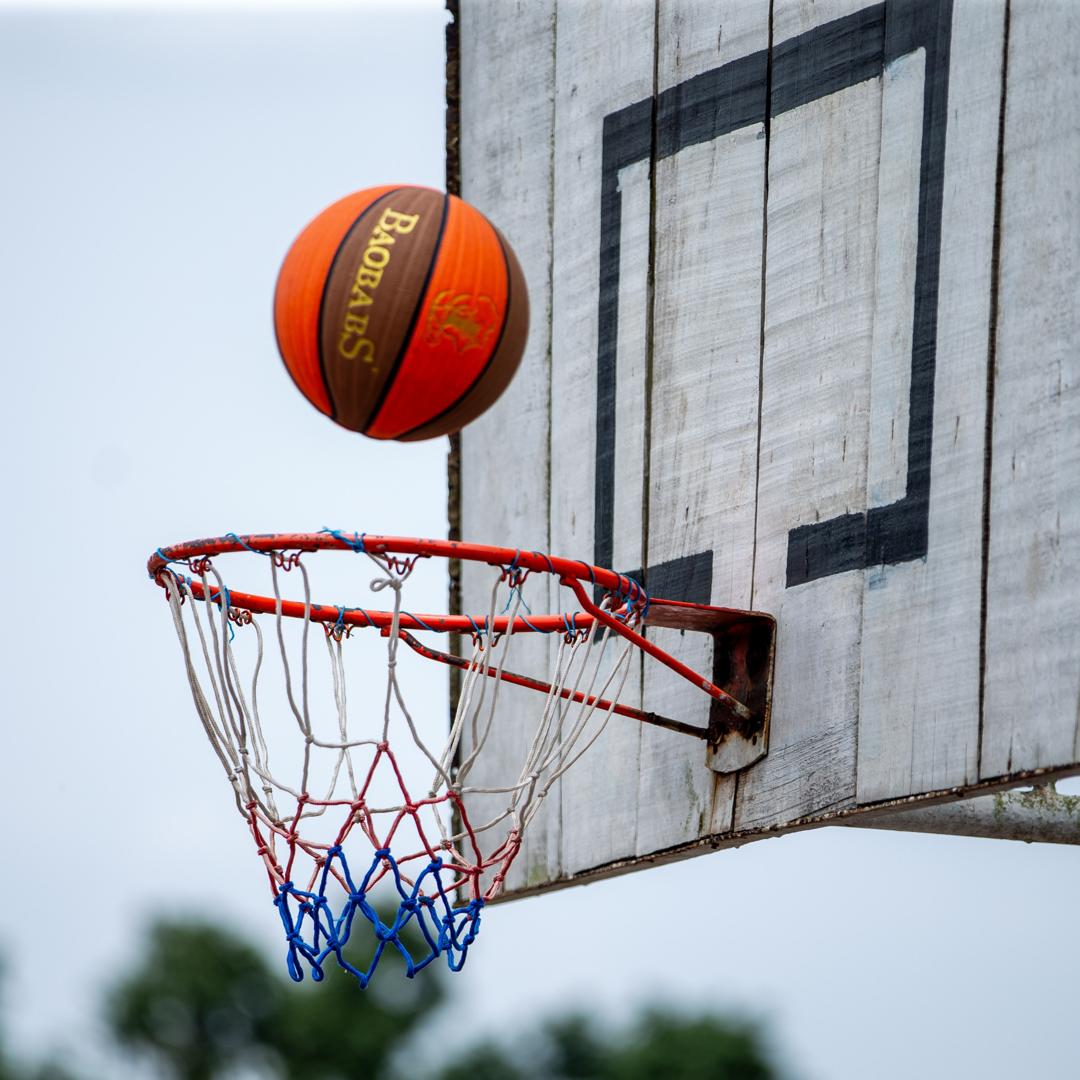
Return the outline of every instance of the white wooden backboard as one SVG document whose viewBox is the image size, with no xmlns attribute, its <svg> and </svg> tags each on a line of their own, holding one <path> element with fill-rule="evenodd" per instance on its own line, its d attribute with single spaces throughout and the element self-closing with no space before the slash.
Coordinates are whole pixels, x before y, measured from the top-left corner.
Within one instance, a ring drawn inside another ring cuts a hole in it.
<svg viewBox="0 0 1080 1080">
<path fill-rule="evenodd" d="M 779 622 L 770 749 L 761 761 L 734 776 L 711 773 L 695 740 L 625 721 L 612 727 L 552 793 L 508 882 L 511 895 L 902 803 L 972 793 L 1080 767 L 1080 4 L 1026 0 L 816 0 L 528 0 L 460 0 L 460 186 L 516 246 L 529 283 L 533 318 L 526 361 L 505 398 L 461 435 L 460 532 L 465 539 L 550 551 L 641 575 L 654 595 L 772 612 Z M 705 695 L 646 663 L 630 697 L 670 716 L 704 723 Z M 487 581 L 464 569 L 462 609 L 485 610 Z M 493 753 L 512 752 L 524 736 L 507 707 Z M 684 656 L 708 671 L 708 648 L 687 641 Z M 542 666 L 548 643 L 529 643 Z"/>
</svg>

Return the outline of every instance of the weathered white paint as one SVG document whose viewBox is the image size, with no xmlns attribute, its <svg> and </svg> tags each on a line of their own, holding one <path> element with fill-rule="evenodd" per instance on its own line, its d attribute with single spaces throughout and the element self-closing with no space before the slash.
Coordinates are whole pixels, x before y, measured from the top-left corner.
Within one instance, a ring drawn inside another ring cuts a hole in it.
<svg viewBox="0 0 1080 1080">
<path fill-rule="evenodd" d="M 923 114 L 926 71 L 925 51 L 920 49 L 893 62 L 884 73 L 881 86 L 881 138 L 878 171 L 878 199 L 875 285 L 867 475 L 867 505 L 886 505 L 905 496 L 907 480 L 912 337 Z"/>
<path fill-rule="evenodd" d="M 461 153 L 462 195 L 494 219 L 517 252 L 529 287 L 531 316 L 527 351 L 515 379 L 496 405 L 462 433 L 462 536 L 469 540 L 545 551 L 549 544 L 547 439 L 549 425 L 551 232 L 546 226 L 552 207 L 555 0 L 527 4 L 518 14 L 514 33 L 508 36 L 501 0 L 485 0 L 461 5 Z M 470 779 L 474 784 L 503 784 L 516 778 L 529 728 L 543 699 L 533 692 L 506 686 L 501 691 L 498 721 Z M 559 837 L 557 796 L 534 819 L 507 886 L 514 890 L 556 872 Z M 462 568 L 462 605 L 465 612 L 483 614 L 488 610 L 493 571 L 465 562 Z M 548 669 L 549 639 L 524 636 L 514 643 L 513 669 L 540 676 Z M 535 608 L 545 609 L 550 599 L 546 574 L 529 580 L 527 595 Z M 477 820 L 506 806 L 505 797 L 477 797 L 471 810 Z M 492 85 L 513 85 L 516 93 L 491 94 Z"/>
<path fill-rule="evenodd" d="M 760 123 L 664 157 L 657 165 L 648 564 L 652 565 L 701 552 L 713 551 L 712 603 L 747 608 L 750 603 L 756 486 L 765 143 Z M 736 780 L 702 768 L 702 745 L 664 730 L 644 729 L 640 756 L 638 854 L 645 854 L 678 843 L 695 830 L 704 836 L 730 828 Z M 766 7 L 707 0 L 660 3 L 658 75 L 660 91 L 769 45 Z M 699 691 L 657 664 L 645 665 L 645 708 L 689 722 L 707 726 L 710 705 Z M 653 631 L 655 639 L 697 670 L 711 675 L 713 646 L 706 636 Z"/>
<path fill-rule="evenodd" d="M 591 560 L 593 555 L 594 462 L 596 418 L 597 294 L 599 266 L 599 185 L 603 116 L 627 103 L 651 96 L 654 82 L 654 5 L 652 0 L 631 0 L 620 5 L 617 19 L 603 5 L 564 3 L 558 12 L 555 166 L 552 386 L 552 445 L 551 544 L 557 553 Z M 627 480 L 615 492 L 615 560 L 622 569 L 633 569 L 641 559 L 641 494 L 642 446 L 640 433 L 644 418 L 644 322 L 641 314 L 647 310 L 648 231 L 648 187 L 643 177 L 633 172 L 621 178 L 630 212 L 623 236 L 620 306 L 628 321 L 622 329 L 617 404 L 621 422 L 616 431 L 617 470 Z M 641 727 L 616 717 L 585 759 L 567 774 L 562 783 L 562 866 L 567 873 L 634 854 L 638 805 L 634 797 Z M 631 705 L 640 702 L 640 666 L 636 664 L 623 696 Z"/>
<path fill-rule="evenodd" d="M 865 570 L 858 760 L 858 802 L 866 803 L 971 783 L 978 777 L 983 483 L 985 452 L 985 413 L 1004 4 L 959 4 L 954 18 L 943 204 L 928 554 L 925 560 Z M 878 227 L 878 273 L 871 400 L 871 430 L 868 505 L 881 505 L 902 496 L 906 491 L 907 424 L 918 189 L 925 61 L 921 50 L 887 69 L 884 80 Z"/>
<path fill-rule="evenodd" d="M 769 754 L 740 780 L 735 827 L 768 827 L 844 803 L 854 798 L 863 582 L 860 572 L 845 573 L 786 588 L 788 533 L 793 526 L 865 509 L 870 359 L 872 349 L 881 99 L 880 78 L 871 80 L 773 117 L 770 140 L 765 322 L 754 607 L 777 615 L 777 665 Z M 799 3 L 801 32 L 818 21 L 816 11 Z M 777 3 L 775 22 L 787 27 L 792 13 Z"/>
<path fill-rule="evenodd" d="M 1075 761 L 1080 757 L 1080 315 L 1080 7 L 1068 3 L 1012 4 L 1009 30 L 997 358 L 994 399 L 986 658 L 986 695 L 981 767 L 987 777 L 1025 768 Z"/>
</svg>

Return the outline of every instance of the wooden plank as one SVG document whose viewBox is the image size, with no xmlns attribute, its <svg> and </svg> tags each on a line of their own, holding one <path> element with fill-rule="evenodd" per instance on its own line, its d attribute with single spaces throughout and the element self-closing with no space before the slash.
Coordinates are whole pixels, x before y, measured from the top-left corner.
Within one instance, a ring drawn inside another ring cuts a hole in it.
<svg viewBox="0 0 1080 1080">
<path fill-rule="evenodd" d="M 765 171 L 764 123 L 759 121 L 701 141 L 693 129 L 699 107 L 723 118 L 737 109 L 738 86 L 723 82 L 697 90 L 701 100 L 691 107 L 689 90 L 661 110 L 656 186 L 656 245 L 648 540 L 649 588 L 675 598 L 747 608 L 751 601 L 757 461 L 759 355 Z M 710 772 L 700 742 L 648 727 L 642 731 L 637 849 L 642 856 L 697 836 L 726 831 L 731 825 L 736 778 Z M 768 8 L 729 0 L 662 0 L 659 13 L 659 88 L 662 93 L 769 46 Z M 709 702 L 699 690 L 656 663 L 644 667 L 644 708 L 703 726 L 708 724 Z M 653 631 L 656 641 L 698 671 L 711 673 L 712 647 L 708 637 Z M 712 573 L 708 594 L 693 597 L 693 559 L 705 556 Z"/>
<path fill-rule="evenodd" d="M 834 21 L 868 6 L 859 0 L 778 0 L 773 5 L 773 41 L 779 43 L 811 29 Z"/>
<path fill-rule="evenodd" d="M 640 478 L 643 469 L 644 355 L 643 312 L 647 311 L 649 191 L 639 171 L 622 178 L 632 208 L 616 238 L 622 245 L 613 269 L 620 275 L 617 300 L 623 318 L 615 338 L 615 377 L 607 381 L 604 401 L 598 399 L 597 355 L 600 337 L 596 290 L 600 272 L 601 225 L 597 197 L 604 164 L 605 116 L 653 95 L 655 15 L 654 0 L 634 0 L 620 5 L 617 19 L 604 5 L 568 4 L 559 7 L 556 52 L 557 90 L 556 94 L 551 448 L 552 453 L 551 536 L 555 552 L 587 559 L 609 559 L 626 571 L 640 565 L 642 493 Z M 569 873 L 634 854 L 638 807 L 635 799 L 640 725 L 615 719 L 587 755 L 565 777 L 562 784 L 562 871 Z M 599 457 L 632 480 L 605 487 L 612 545 L 599 555 L 594 514 L 598 482 L 595 464 Z M 640 700 L 640 666 L 636 667 L 623 699 L 632 705 Z M 596 449 L 603 438 L 604 455 Z"/>
<path fill-rule="evenodd" d="M 502 18 L 500 0 L 465 0 L 460 14 L 462 195 L 490 216 L 514 246 L 528 283 L 531 315 L 527 351 L 515 378 L 498 404 L 461 433 L 462 534 L 465 539 L 545 551 L 550 543 L 548 516 L 549 459 L 550 321 L 551 233 L 536 220 L 547 221 L 552 206 L 551 162 L 553 129 L 555 0 L 531 3 L 510 22 Z M 542 699 L 531 691 L 503 686 L 496 725 L 470 779 L 475 785 L 500 784 L 516 778 L 531 726 L 535 724 Z M 507 884 L 511 891 L 558 873 L 558 799 L 556 795 L 533 821 Z M 493 571 L 466 562 L 462 570 L 462 604 L 466 612 L 487 613 Z M 549 669 L 550 641 L 538 634 L 514 642 L 514 668 L 539 676 Z M 526 595 L 534 610 L 545 610 L 551 599 L 546 574 L 529 579 Z M 504 796 L 482 796 L 469 805 L 478 819 L 506 804 Z M 513 95 L 494 89 L 513 85 Z"/>
<path fill-rule="evenodd" d="M 1001 3 L 956 6 L 953 22 L 943 200 L 934 380 L 927 382 L 933 416 L 927 558 L 865 570 L 858 758 L 858 802 L 865 803 L 962 785 L 977 779 L 979 729 L 983 478 L 985 455 L 985 410 L 1004 9 Z M 893 61 L 884 74 L 878 229 L 878 254 L 871 394 L 868 506 L 884 506 L 908 495 L 909 432 L 919 192 L 935 182 L 933 157 L 923 161 L 920 149 L 927 95 L 944 92 L 924 48 Z"/>
<path fill-rule="evenodd" d="M 996 365 L 994 386 L 987 595 L 986 682 L 981 768 L 983 777 L 1077 761 L 1080 754 L 1080 347 L 1080 124 L 1080 8 L 1072 4 L 1011 4 L 1005 116 Z"/>
<path fill-rule="evenodd" d="M 804 524 L 865 509 L 869 399 L 869 357 L 872 350 L 881 94 L 879 77 L 812 98 L 804 81 L 824 78 L 812 65 L 774 65 L 773 103 L 807 101 L 773 113 L 769 136 L 765 318 L 754 606 L 774 613 L 778 619 L 777 666 L 769 754 L 740 779 L 735 816 L 736 828 L 765 828 L 849 802 L 854 798 L 863 582 L 862 573 L 837 573 L 787 587 L 789 529 Z M 796 0 L 774 5 L 774 51 L 785 48 L 785 39 L 862 5 L 838 5 L 825 12 Z M 856 23 L 847 30 L 852 55 L 863 46 Z"/>
</svg>

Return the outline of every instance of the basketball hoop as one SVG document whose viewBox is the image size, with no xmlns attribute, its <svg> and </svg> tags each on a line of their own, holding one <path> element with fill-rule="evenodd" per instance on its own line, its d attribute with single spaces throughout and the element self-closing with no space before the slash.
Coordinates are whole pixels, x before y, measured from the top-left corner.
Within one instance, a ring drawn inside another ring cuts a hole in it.
<svg viewBox="0 0 1080 1080">
<path fill-rule="evenodd" d="M 168 599 L 197 713 L 227 777 L 265 868 L 286 936 L 288 969 L 294 980 L 323 978 L 325 962 L 334 960 L 366 987 L 388 945 L 401 953 L 410 977 L 440 957 L 458 971 L 479 929 L 482 907 L 499 895 L 526 831 L 554 784 L 595 743 L 614 714 L 704 740 L 709 765 L 720 772 L 745 767 L 766 750 L 775 624 L 768 615 L 650 598 L 636 581 L 613 571 L 539 553 L 464 543 L 324 530 L 314 534 L 230 535 L 158 549 L 147 568 Z M 481 615 L 412 614 L 402 606 L 402 592 L 420 559 L 460 559 L 492 568 L 489 611 Z M 618 701 L 635 656 L 645 654 L 695 685 L 712 700 L 709 725 L 702 727 L 635 708 Z M 457 667 L 462 676 L 449 731 L 434 748 L 406 703 L 399 666 L 402 642 L 416 656 Z M 492 730 L 503 685 L 535 690 L 536 720 L 516 774 L 496 784 L 471 782 Z M 393 598 L 386 611 L 314 602 L 307 558 L 323 550 L 364 555 L 377 572 L 369 587 Z M 386 642 L 378 706 L 359 734 L 347 692 L 347 651 L 357 629 Z M 666 652 L 644 634 L 650 625 L 708 633 L 715 639 L 714 674 L 706 678 Z M 508 664 L 516 638 L 540 634 L 554 635 L 553 662 L 543 677 L 514 672 Z M 219 564 L 234 555 L 264 558 L 270 580 L 267 592 L 240 591 L 227 585 Z M 548 575 L 576 609 L 552 614 L 529 611 L 522 589 L 533 574 Z M 331 679 L 324 710 L 313 701 L 309 647 L 312 626 L 323 629 Z M 360 921 L 375 937 L 368 966 L 358 966 L 342 952 Z M 460 634 L 472 644 L 462 657 L 426 644 L 419 636 Z M 287 739 L 299 744 L 299 763 L 289 775 L 276 763 Z M 411 923 L 425 946 L 423 955 L 412 955 L 401 937 Z M 406 781 L 402 745 L 420 762 L 419 780 Z M 266 684 L 277 677 L 285 694 L 272 710 L 266 703 Z M 502 800 L 499 811 L 478 816 L 474 798 Z M 389 921 L 374 906 L 380 894 L 397 907 Z M 285 579 L 298 582 L 299 597 L 282 594 Z"/>
</svg>

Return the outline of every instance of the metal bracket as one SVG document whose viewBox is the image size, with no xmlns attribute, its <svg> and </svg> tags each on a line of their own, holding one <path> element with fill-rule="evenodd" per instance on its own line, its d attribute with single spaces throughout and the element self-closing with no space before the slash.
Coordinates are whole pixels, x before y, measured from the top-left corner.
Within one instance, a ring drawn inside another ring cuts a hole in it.
<svg viewBox="0 0 1080 1080">
<path fill-rule="evenodd" d="M 767 754 L 775 656 L 776 622 L 774 617 L 766 613 L 683 604 L 660 599 L 652 604 L 646 625 L 710 632 L 714 640 L 713 682 L 749 711 L 749 718 L 740 715 L 725 702 L 714 698 L 711 703 L 708 729 L 706 762 L 709 768 L 718 773 L 731 773 L 747 768 Z"/>
</svg>

